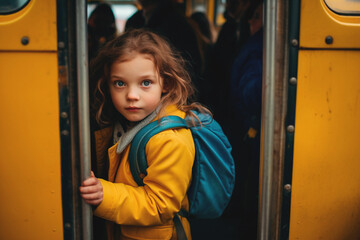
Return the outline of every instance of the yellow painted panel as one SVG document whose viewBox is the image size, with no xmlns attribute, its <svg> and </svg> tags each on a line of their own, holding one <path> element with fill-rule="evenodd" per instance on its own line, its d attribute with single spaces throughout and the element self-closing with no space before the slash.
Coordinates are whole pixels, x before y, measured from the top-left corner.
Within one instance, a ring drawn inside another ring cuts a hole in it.
<svg viewBox="0 0 360 240">
<path fill-rule="evenodd" d="M 209 0 L 208 3 L 208 7 L 207 5 L 208 9 L 207 10 L 208 12 L 207 16 L 210 22 L 213 23 L 214 16 L 215 12 L 215 0 Z"/>
<path fill-rule="evenodd" d="M 0 50 L 20 50 L 24 51 L 35 50 L 57 50 L 57 34 L 56 11 L 56 0 L 32 0 L 25 8 L 16 13 L 8 15 L 0 15 Z M 29 37 L 29 42 L 26 46 L 21 43 L 21 39 L 25 36 Z"/>
<path fill-rule="evenodd" d="M 360 48 L 360 16 L 344 16 L 338 15 L 333 12 L 325 5 L 324 0 L 301 0 L 301 8 L 300 15 L 301 13 L 300 26 L 300 46 L 308 48 Z M 325 39 L 328 36 L 333 36 L 333 44 L 326 44 Z"/>
<path fill-rule="evenodd" d="M 290 239 L 301 239 L 305 240 L 320 239 L 333 240 L 360 239 L 360 176 L 359 172 L 360 166 L 360 150 L 359 146 L 360 126 L 359 122 L 360 118 L 360 70 L 359 66 L 360 58 L 360 51 L 301 50 L 299 54 L 299 61 L 296 112 L 293 169 L 293 177 L 290 228 Z"/>
<path fill-rule="evenodd" d="M 1 195 L 0 210 L 0 239 L 63 239 L 61 193 L 61 174 L 60 151 L 59 118 L 58 84 L 57 63 L 57 53 L 23 52 L 0 52 L 0 107 L 1 111 L 0 126 L 0 191 Z"/>
</svg>

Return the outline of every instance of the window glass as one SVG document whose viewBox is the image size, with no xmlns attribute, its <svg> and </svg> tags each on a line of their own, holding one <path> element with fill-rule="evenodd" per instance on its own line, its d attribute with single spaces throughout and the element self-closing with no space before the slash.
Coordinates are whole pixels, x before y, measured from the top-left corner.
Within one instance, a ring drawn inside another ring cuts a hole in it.
<svg viewBox="0 0 360 240">
<path fill-rule="evenodd" d="M 333 12 L 343 15 L 360 15 L 360 0 L 324 0 L 326 4 Z"/>
<path fill-rule="evenodd" d="M 207 13 L 208 6 L 207 5 L 208 1 L 204 0 L 193 0 L 192 3 L 192 12 L 202 12 Z"/>
<path fill-rule="evenodd" d="M 30 0 L 0 0 L 0 13 L 1 15 L 10 14 L 16 12 L 20 10 L 26 6 Z"/>
<path fill-rule="evenodd" d="M 224 16 L 225 10 L 226 0 L 216 0 L 215 5 L 215 17 L 214 21 L 216 26 L 221 26 L 223 25 L 225 21 L 225 17 Z"/>
</svg>

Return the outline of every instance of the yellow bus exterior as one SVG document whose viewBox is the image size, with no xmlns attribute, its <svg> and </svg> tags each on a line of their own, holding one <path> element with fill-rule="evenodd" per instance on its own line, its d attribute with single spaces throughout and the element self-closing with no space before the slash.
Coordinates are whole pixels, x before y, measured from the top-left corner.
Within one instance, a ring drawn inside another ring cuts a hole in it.
<svg viewBox="0 0 360 240">
<path fill-rule="evenodd" d="M 289 239 L 332 239 L 336 240 L 349 239 L 359 239 L 360 235 L 359 223 L 360 219 L 360 150 L 358 146 L 360 131 L 359 121 L 360 117 L 360 70 L 359 66 L 360 58 L 360 16 L 342 16 L 331 11 L 322 0 L 302 0 L 300 14 L 300 44 L 298 62 L 298 73 L 293 168 Z"/>
<path fill-rule="evenodd" d="M 1 198 L 0 211 L 1 215 L 0 226 L 0 239 L 63 239 L 63 228 L 61 194 L 61 174 L 60 151 L 58 75 L 57 45 L 56 0 L 43 1 L 39 0 L 32 0 L 21 11 L 7 15 L 0 15 L 0 108 L 2 112 L 0 120 L 0 186 Z"/>
</svg>

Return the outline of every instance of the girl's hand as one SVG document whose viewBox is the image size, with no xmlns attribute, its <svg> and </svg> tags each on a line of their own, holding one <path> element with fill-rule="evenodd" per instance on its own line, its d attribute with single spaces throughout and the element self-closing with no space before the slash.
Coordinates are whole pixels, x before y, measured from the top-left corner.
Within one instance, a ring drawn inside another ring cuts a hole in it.
<svg viewBox="0 0 360 240">
<path fill-rule="evenodd" d="M 96 206 L 100 204 L 102 202 L 103 198 L 103 188 L 99 179 L 97 179 L 92 171 L 91 172 L 91 176 L 83 182 L 79 189 L 80 189 L 81 197 L 89 204 Z"/>
</svg>

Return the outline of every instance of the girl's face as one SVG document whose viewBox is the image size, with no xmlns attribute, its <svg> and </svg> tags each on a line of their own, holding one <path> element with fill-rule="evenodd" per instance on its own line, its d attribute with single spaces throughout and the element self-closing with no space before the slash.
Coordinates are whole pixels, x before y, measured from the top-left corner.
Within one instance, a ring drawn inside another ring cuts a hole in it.
<svg viewBox="0 0 360 240">
<path fill-rule="evenodd" d="M 128 120 L 133 122 L 142 120 L 156 109 L 160 102 L 162 93 L 166 91 L 163 90 L 163 80 L 156 69 L 152 59 L 149 55 L 141 54 L 137 54 L 135 57 L 128 61 L 121 62 L 117 61 L 112 64 L 110 72 L 110 78 L 109 87 L 112 100 L 113 103 L 118 112 Z"/>
</svg>

